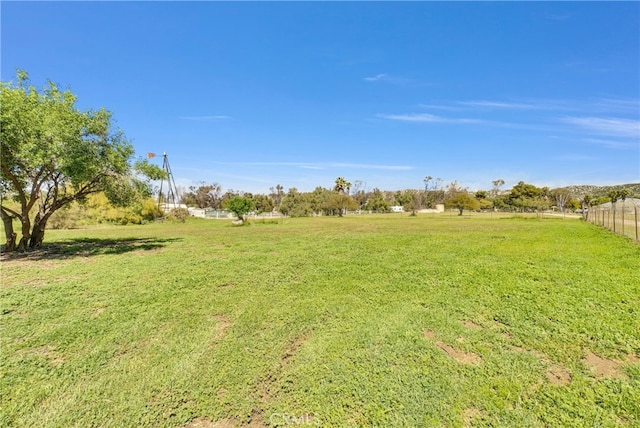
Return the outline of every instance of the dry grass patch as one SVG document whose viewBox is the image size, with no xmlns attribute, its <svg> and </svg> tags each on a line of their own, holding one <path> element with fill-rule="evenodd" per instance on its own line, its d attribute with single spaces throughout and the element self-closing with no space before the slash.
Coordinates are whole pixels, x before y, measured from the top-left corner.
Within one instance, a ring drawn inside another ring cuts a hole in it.
<svg viewBox="0 0 640 428">
<path fill-rule="evenodd" d="M 310 337 L 312 333 L 308 332 L 294 338 L 289 342 L 284 351 L 276 368 L 268 372 L 257 384 L 255 393 L 260 403 L 260 407 L 253 410 L 250 427 L 257 427 L 266 426 L 264 422 L 264 409 L 268 407 L 275 399 L 277 394 L 277 388 L 276 384 L 283 372 L 303 345 Z"/>
<path fill-rule="evenodd" d="M 424 336 L 434 342 L 436 346 L 437 346 L 453 359 L 460 363 L 468 365 L 478 365 L 482 361 L 481 357 L 473 353 L 464 352 L 453 347 L 443 342 L 437 340 L 436 336 L 434 332 L 430 330 L 424 330 Z"/>
<path fill-rule="evenodd" d="M 625 380 L 629 377 L 623 372 L 623 366 L 626 364 L 635 364 L 639 359 L 633 355 L 628 355 L 625 361 L 604 358 L 597 355 L 589 350 L 587 352 L 581 361 L 587 366 L 588 366 L 596 378 L 615 378 Z"/>
<path fill-rule="evenodd" d="M 97 317 L 102 314 L 102 313 L 106 311 L 107 308 L 105 307 L 99 307 L 93 312 L 92 317 Z"/>
<path fill-rule="evenodd" d="M 463 426 L 464 428 L 468 428 L 472 426 L 472 423 L 474 419 L 478 419 L 482 416 L 482 412 L 479 409 L 472 407 L 468 408 L 466 408 L 463 413 Z"/>
<path fill-rule="evenodd" d="M 207 418 L 201 417 L 192 420 L 182 427 L 187 428 L 231 428 L 240 427 L 241 425 L 236 419 L 232 418 L 223 419 L 215 421 L 212 421 Z"/>
<path fill-rule="evenodd" d="M 250 422 L 244 423 L 235 418 L 226 418 L 214 421 L 204 417 L 199 417 L 192 420 L 183 426 L 183 428 L 261 428 L 267 426 L 261 416 L 256 417 L 253 414 Z"/>
<path fill-rule="evenodd" d="M 216 332 L 214 336 L 214 339 L 216 342 L 221 340 L 225 335 L 226 330 L 231 326 L 231 322 L 227 316 L 219 314 L 217 314 L 212 317 L 216 322 L 216 327 L 215 325 Z"/>
<path fill-rule="evenodd" d="M 51 367 L 57 367 L 65 362 L 63 355 L 56 351 L 54 346 L 50 345 L 44 345 L 32 349 L 26 352 L 28 354 L 33 355 L 45 358 Z"/>
<path fill-rule="evenodd" d="M 471 330 L 475 330 L 478 331 L 483 329 L 483 327 L 479 324 L 471 320 L 463 320 L 462 323 L 465 327 Z"/>
<path fill-rule="evenodd" d="M 523 353 L 526 352 L 534 356 L 539 359 L 547 365 L 547 369 L 545 374 L 550 384 L 561 386 L 567 385 L 571 382 L 572 376 L 568 369 L 561 365 L 552 361 L 544 354 L 536 350 L 530 350 L 517 346 L 512 346 L 511 349 L 519 353 Z"/>
<path fill-rule="evenodd" d="M 551 364 L 547 370 L 546 375 L 549 382 L 554 385 L 564 386 L 570 383 L 572 378 L 570 373 L 567 369 L 562 366 L 558 364 Z"/>
</svg>

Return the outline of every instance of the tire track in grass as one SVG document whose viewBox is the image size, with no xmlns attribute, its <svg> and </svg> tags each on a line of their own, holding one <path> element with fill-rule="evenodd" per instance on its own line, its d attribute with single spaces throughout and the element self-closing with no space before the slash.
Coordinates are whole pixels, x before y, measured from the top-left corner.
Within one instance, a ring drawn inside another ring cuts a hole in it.
<svg viewBox="0 0 640 428">
<path fill-rule="evenodd" d="M 436 334 L 433 331 L 426 329 L 423 333 L 425 337 L 432 341 L 435 345 L 443 351 L 450 357 L 459 363 L 467 365 L 478 365 L 482 362 L 482 358 L 476 354 L 469 352 L 465 352 L 455 348 L 441 341 L 437 340 Z"/>
<path fill-rule="evenodd" d="M 276 384 L 286 369 L 293 361 L 298 352 L 310 337 L 312 333 L 310 331 L 303 333 L 289 341 L 277 365 L 266 373 L 264 377 L 257 383 L 254 393 L 258 402 L 258 406 L 253 411 L 251 417 L 250 427 L 266 426 L 264 411 L 273 403 L 278 394 Z"/>
</svg>

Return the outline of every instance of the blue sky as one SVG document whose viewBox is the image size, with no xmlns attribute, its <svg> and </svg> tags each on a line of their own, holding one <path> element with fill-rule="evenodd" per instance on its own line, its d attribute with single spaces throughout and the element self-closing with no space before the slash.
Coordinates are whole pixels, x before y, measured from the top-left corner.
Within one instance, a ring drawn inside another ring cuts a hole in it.
<svg viewBox="0 0 640 428">
<path fill-rule="evenodd" d="M 41 86 L 49 79 L 76 92 L 80 109 L 107 107 L 141 156 L 148 152 L 167 153 L 178 185 L 187 186 L 201 181 L 221 183 L 222 188 L 266 193 L 276 184 L 308 191 L 318 186 L 331 187 L 337 176 L 387 190 L 422 188 L 425 175 L 458 181 L 471 189 L 490 189 L 492 180 L 504 178 L 507 189 L 521 180 L 541 186 L 621 184 L 640 181 L 640 2 L 539 2 L 234 2 L 1 2 L 1 80 L 14 80 L 16 67 L 27 70 L 33 83 Z"/>
</svg>

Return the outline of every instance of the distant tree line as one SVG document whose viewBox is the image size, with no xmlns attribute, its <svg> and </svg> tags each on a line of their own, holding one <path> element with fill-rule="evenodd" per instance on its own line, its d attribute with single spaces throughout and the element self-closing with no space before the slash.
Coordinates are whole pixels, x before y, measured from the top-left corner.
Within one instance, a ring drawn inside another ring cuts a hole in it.
<svg viewBox="0 0 640 428">
<path fill-rule="evenodd" d="M 51 82 L 41 88 L 31 85 L 26 72 L 18 69 L 15 82 L 0 82 L 0 215 L 6 241 L 1 251 L 24 251 L 38 249 L 42 245 L 47 227 L 68 228 L 85 223 L 104 222 L 123 224 L 151 221 L 161 216 L 183 220 L 188 213 L 183 208 L 179 215 L 162 213 L 154 197 L 153 183 L 167 177 L 164 170 L 134 156 L 134 149 L 121 130 L 113 125 L 111 112 L 103 108 L 96 110 L 81 110 L 76 105 L 76 95 Z M 312 192 L 304 192 L 278 184 L 267 194 L 253 194 L 230 189 L 223 193 L 221 184 L 201 182 L 182 193 L 181 203 L 194 207 L 230 210 L 242 221 L 248 212 L 264 213 L 276 211 L 292 217 L 318 215 L 342 216 L 353 210 L 382 213 L 391 211 L 393 206 L 401 206 L 413 215 L 426 208 L 434 208 L 441 204 L 462 214 L 466 210 L 497 210 L 539 211 L 555 207 L 559 209 L 585 209 L 604 202 L 624 200 L 632 194 L 628 189 L 611 189 L 606 196 L 583 195 L 582 200 L 575 199 L 569 189 L 551 190 L 520 182 L 510 190 L 503 191 L 504 179 L 495 180 L 491 189 L 472 192 L 455 181 L 445 184 L 442 179 L 426 176 L 423 181 L 424 188 L 389 191 L 376 188 L 368 190 L 362 181 L 350 182 L 343 177 L 337 177 L 332 188 L 316 187 Z"/>
<path fill-rule="evenodd" d="M 401 206 L 405 212 L 415 215 L 422 209 L 433 209 L 440 203 L 447 208 L 457 210 L 461 216 L 465 210 L 474 211 L 487 211 L 494 210 L 520 212 L 538 212 L 553 209 L 561 211 L 576 211 L 594 205 L 626 198 L 630 193 L 627 189 L 612 191 L 608 196 L 575 198 L 568 189 L 557 189 L 551 190 L 547 187 L 540 187 L 521 181 L 509 189 L 503 191 L 504 179 L 493 180 L 491 189 L 472 192 L 456 181 L 445 184 L 442 179 L 425 176 L 423 189 L 409 189 L 392 191 L 375 188 L 367 190 L 362 181 L 356 181 L 353 185 L 343 177 L 338 177 L 332 188 L 319 186 L 309 192 L 302 192 L 293 186 L 285 192 L 283 186 L 279 184 L 270 188 L 269 194 L 254 194 L 231 189 L 223 193 L 219 183 L 202 183 L 198 186 L 192 186 L 182 194 L 181 203 L 198 208 L 227 209 L 231 200 L 237 205 L 237 196 L 246 199 L 251 203 L 243 205 L 257 214 L 272 212 L 278 212 L 291 217 L 326 215 L 340 216 L 350 211 L 360 211 L 376 213 L 384 213 L 391 212 L 393 206 Z"/>
</svg>

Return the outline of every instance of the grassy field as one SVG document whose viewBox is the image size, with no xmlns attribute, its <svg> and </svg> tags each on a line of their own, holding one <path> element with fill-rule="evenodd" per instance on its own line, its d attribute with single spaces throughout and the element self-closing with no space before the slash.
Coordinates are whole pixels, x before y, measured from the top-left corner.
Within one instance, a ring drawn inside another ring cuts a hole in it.
<svg viewBox="0 0 640 428">
<path fill-rule="evenodd" d="M 47 250 L 25 258 L 2 258 L 0 425 L 22 427 L 147 427 L 312 426 L 495 426 L 514 427 L 573 426 L 640 426 L 640 245 L 576 219 L 475 218 L 382 215 L 365 217 L 286 219 L 234 228 L 228 221 L 198 220 L 142 226 L 47 232 Z"/>
</svg>

